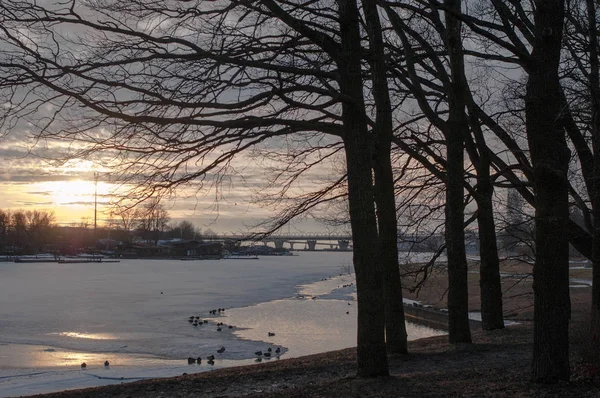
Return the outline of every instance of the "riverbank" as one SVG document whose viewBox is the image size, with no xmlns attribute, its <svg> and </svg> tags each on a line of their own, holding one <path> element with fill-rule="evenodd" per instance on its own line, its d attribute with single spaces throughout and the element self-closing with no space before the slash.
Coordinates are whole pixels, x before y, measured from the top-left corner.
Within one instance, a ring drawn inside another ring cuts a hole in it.
<svg viewBox="0 0 600 398">
<path fill-rule="evenodd" d="M 151 380 L 91 389 L 45 395 L 53 398 L 158 397 L 234 397 L 238 396 L 263 397 L 482 397 L 527 397 L 531 396 L 558 397 L 597 397 L 600 393 L 600 388 L 585 378 L 551 386 L 540 386 L 530 383 L 528 379 L 531 356 L 531 328 L 529 323 L 494 332 L 473 331 L 474 345 L 451 346 L 447 342 L 447 338 L 443 336 L 427 338 L 409 343 L 410 355 L 390 359 L 391 377 L 366 380 L 355 378 L 355 349 L 350 349 L 250 366 L 217 370 L 213 372 L 181 376 L 169 379 Z"/>
<path fill-rule="evenodd" d="M 528 318 L 532 309 L 529 278 L 521 278 L 524 283 L 513 285 L 514 279 L 522 270 L 518 270 L 504 279 L 508 310 L 515 311 L 513 318 L 519 320 L 521 324 L 492 332 L 473 329 L 473 345 L 449 345 L 446 336 L 432 337 L 409 342 L 409 355 L 390 359 L 390 377 L 366 380 L 355 378 L 355 348 L 347 349 L 298 358 L 281 360 L 249 366 L 222 369 L 207 373 L 184 375 L 167 379 L 157 379 L 119 385 L 45 395 L 53 398 L 156 397 L 234 397 L 239 396 L 262 397 L 397 397 L 528 397 L 532 396 L 555 397 L 600 397 L 600 378 L 593 368 L 582 364 L 582 353 L 585 354 L 586 348 L 581 337 L 585 334 L 585 322 L 591 290 L 576 283 L 571 288 L 573 305 L 571 330 L 572 382 L 547 386 L 540 386 L 529 382 L 532 339 L 532 324 Z M 438 273 L 430 282 L 430 286 L 444 286 L 444 277 Z M 470 278 L 473 296 L 478 296 L 478 290 L 473 285 L 477 278 Z M 437 302 L 443 302 L 428 288 L 430 298 Z M 424 301 L 425 293 L 418 298 L 426 304 L 436 304 Z M 579 275 L 582 271 L 574 269 L 573 273 Z"/>
</svg>

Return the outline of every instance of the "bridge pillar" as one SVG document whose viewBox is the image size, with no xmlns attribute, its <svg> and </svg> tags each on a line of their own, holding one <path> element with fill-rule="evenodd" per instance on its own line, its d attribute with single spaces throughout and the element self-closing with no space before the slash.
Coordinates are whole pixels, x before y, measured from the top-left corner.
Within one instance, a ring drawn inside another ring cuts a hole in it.
<svg viewBox="0 0 600 398">
<path fill-rule="evenodd" d="M 315 251 L 316 247 L 317 240 L 307 240 L 308 250 L 313 251 Z"/>
<path fill-rule="evenodd" d="M 348 240 L 338 240 L 339 250 L 343 250 L 344 251 L 348 250 L 349 242 Z"/>
<path fill-rule="evenodd" d="M 284 239 L 276 238 L 278 239 L 274 239 L 275 248 L 278 249 L 283 249 L 283 246 L 285 241 Z"/>
<path fill-rule="evenodd" d="M 290 245 L 290 250 L 292 250 L 293 252 L 294 248 L 294 242 L 288 242 Z"/>
</svg>

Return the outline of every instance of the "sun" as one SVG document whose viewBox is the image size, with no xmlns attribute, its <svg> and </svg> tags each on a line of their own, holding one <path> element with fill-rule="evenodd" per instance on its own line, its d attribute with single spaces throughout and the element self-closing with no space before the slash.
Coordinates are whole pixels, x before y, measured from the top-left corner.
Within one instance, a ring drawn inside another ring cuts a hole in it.
<svg viewBox="0 0 600 398">
<path fill-rule="evenodd" d="M 93 202 L 95 194 L 95 185 L 93 181 L 79 180 L 74 180 L 72 181 L 61 181 L 47 182 L 43 183 L 41 188 L 51 199 L 55 206 L 70 205 L 81 205 L 87 203 Z M 100 189 L 97 194 L 101 194 Z"/>
<path fill-rule="evenodd" d="M 94 219 L 96 214 L 105 221 L 106 213 L 112 205 L 112 198 L 118 197 L 119 186 L 106 181 L 98 181 L 97 186 L 93 179 L 80 178 L 67 180 L 47 181 L 28 184 L 26 189 L 12 196 L 13 200 L 10 207 L 15 209 L 25 204 L 26 210 L 33 209 L 53 211 L 59 224 L 69 224 L 78 223 L 85 219 Z"/>
</svg>

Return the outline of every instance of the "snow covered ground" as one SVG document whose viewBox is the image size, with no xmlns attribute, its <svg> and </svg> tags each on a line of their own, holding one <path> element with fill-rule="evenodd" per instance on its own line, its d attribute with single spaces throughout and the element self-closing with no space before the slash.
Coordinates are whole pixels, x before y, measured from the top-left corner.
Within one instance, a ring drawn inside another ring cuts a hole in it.
<svg viewBox="0 0 600 398">
<path fill-rule="evenodd" d="M 205 260 L 199 261 L 155 260 L 128 260 L 107 264 L 0 263 L 0 396 L 17 396 L 133 381 L 147 378 L 166 377 L 230 366 L 255 363 L 254 351 L 281 348 L 281 358 L 304 355 L 354 346 L 356 339 L 356 308 L 354 278 L 348 271 L 352 258 L 351 253 L 307 252 L 298 256 L 262 257 L 258 260 Z M 424 327 L 410 327 L 409 336 L 413 339 L 440 333 Z M 187 357 L 203 357 L 203 363 L 188 365 Z M 197 327 L 188 322 L 189 316 L 198 316 L 201 322 Z M 207 355 L 216 355 L 214 365 L 206 364 Z M 219 308 L 227 309 L 212 315 L 208 311 Z M 83 361 L 88 365 L 84 370 L 80 366 Z M 107 360 L 111 363 L 107 368 L 102 364 Z M 224 353 L 215 352 L 225 346 Z"/>
</svg>

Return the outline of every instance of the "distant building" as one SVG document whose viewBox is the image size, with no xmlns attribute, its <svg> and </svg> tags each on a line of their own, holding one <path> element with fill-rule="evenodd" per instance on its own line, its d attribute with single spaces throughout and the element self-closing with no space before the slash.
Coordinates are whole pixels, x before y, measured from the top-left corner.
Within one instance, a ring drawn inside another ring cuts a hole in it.
<svg viewBox="0 0 600 398">
<path fill-rule="evenodd" d="M 221 257 L 223 249 L 223 244 L 216 242 L 210 242 L 206 243 L 195 240 L 174 240 L 166 243 L 166 245 L 170 250 L 170 256 L 175 257 Z"/>
<path fill-rule="evenodd" d="M 189 240 L 175 239 L 171 240 L 159 241 L 159 245 L 153 245 L 149 243 L 137 242 L 123 247 L 119 252 L 120 257 L 133 258 L 222 258 L 223 244 L 215 242 L 204 243 L 196 240 Z"/>
</svg>

